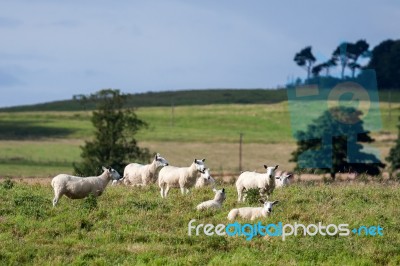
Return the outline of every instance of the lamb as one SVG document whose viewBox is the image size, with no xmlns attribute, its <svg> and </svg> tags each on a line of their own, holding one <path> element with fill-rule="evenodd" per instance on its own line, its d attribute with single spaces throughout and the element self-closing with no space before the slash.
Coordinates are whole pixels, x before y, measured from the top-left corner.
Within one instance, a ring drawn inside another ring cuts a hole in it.
<svg viewBox="0 0 400 266">
<path fill-rule="evenodd" d="M 162 198 L 166 198 L 170 188 L 180 188 L 183 195 L 189 192 L 188 188 L 192 187 L 195 183 L 197 175 L 197 172 L 202 172 L 206 169 L 204 163 L 205 159 L 200 160 L 194 159 L 194 162 L 188 167 L 184 167 L 166 166 L 161 169 L 159 173 L 158 181 L 160 189 L 161 189 L 160 193 Z"/>
<path fill-rule="evenodd" d="M 260 198 L 260 203 L 262 203 L 264 207 L 245 207 L 232 209 L 229 213 L 227 217 L 228 220 L 234 220 L 238 216 L 244 219 L 249 219 L 253 221 L 254 220 L 261 217 L 265 217 L 271 213 L 272 211 L 272 207 L 276 204 L 280 202 L 278 201 L 271 202 L 269 201 L 265 201 L 261 199 Z"/>
<path fill-rule="evenodd" d="M 215 181 L 210 174 L 210 169 L 208 168 L 203 171 L 205 172 L 201 172 L 201 176 L 197 179 L 195 186 L 195 188 L 201 188 L 209 185 L 215 188 Z"/>
<path fill-rule="evenodd" d="M 110 167 L 106 168 L 103 166 L 102 168 L 103 172 L 100 176 L 82 177 L 75 176 L 64 174 L 60 174 L 54 177 L 51 182 L 51 186 L 53 187 L 55 196 L 53 200 L 53 207 L 57 204 L 59 199 L 64 195 L 71 199 L 81 199 L 86 197 L 91 193 L 95 196 L 99 196 L 102 194 L 110 180 L 117 180 L 121 178 L 118 172 Z"/>
<path fill-rule="evenodd" d="M 123 177 L 124 183 L 125 185 L 140 186 L 145 186 L 152 183 L 156 180 L 156 171 L 161 167 L 168 166 L 168 161 L 164 158 L 158 153 L 157 153 L 153 159 L 152 163 L 145 165 L 134 163 L 129 164 L 125 167 Z"/>
<path fill-rule="evenodd" d="M 285 187 L 283 186 L 288 186 L 290 184 L 290 180 L 289 179 L 292 175 L 292 174 L 285 172 L 280 173 L 275 175 L 276 188 Z"/>
<path fill-rule="evenodd" d="M 244 191 L 253 188 L 258 188 L 262 197 L 266 193 L 269 197 L 273 191 L 275 187 L 275 171 L 278 167 L 278 165 L 271 167 L 264 165 L 265 170 L 266 168 L 266 173 L 260 174 L 262 173 L 250 172 L 246 171 L 241 174 L 236 182 L 236 186 L 238 195 L 238 202 L 244 201 L 243 194 Z"/>
<path fill-rule="evenodd" d="M 213 200 L 209 200 L 201 203 L 196 207 L 197 210 L 216 209 L 220 209 L 222 206 L 222 204 L 226 198 L 225 191 L 224 187 L 222 190 L 218 190 L 214 188 L 213 191 L 215 192 L 215 196 Z"/>
</svg>

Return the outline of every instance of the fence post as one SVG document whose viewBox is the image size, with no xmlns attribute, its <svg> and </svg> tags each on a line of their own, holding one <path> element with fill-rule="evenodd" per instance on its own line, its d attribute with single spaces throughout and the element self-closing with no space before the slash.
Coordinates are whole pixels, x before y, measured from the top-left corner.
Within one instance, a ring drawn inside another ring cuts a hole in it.
<svg viewBox="0 0 400 266">
<path fill-rule="evenodd" d="M 243 171 L 242 170 L 242 147 L 243 137 L 243 133 L 240 133 L 239 149 L 239 172 Z"/>
</svg>

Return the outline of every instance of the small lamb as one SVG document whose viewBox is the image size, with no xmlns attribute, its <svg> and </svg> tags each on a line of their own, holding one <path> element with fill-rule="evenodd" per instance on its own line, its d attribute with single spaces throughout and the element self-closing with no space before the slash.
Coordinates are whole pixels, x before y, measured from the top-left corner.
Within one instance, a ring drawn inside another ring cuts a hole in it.
<svg viewBox="0 0 400 266">
<path fill-rule="evenodd" d="M 236 186 L 238 195 L 238 202 L 244 201 L 243 194 L 244 191 L 253 188 L 258 188 L 260 192 L 261 196 L 262 196 L 266 193 L 268 196 L 271 195 L 275 187 L 275 171 L 278 167 L 278 165 L 271 167 L 264 165 L 265 170 L 266 168 L 266 173 L 262 173 L 250 172 L 246 171 L 241 174 L 236 182 Z"/>
<path fill-rule="evenodd" d="M 290 184 L 290 180 L 289 179 L 292 175 L 292 174 L 285 172 L 275 176 L 276 188 L 285 187 L 283 186 L 288 186 Z"/>
<path fill-rule="evenodd" d="M 75 176 L 64 174 L 60 174 L 54 177 L 51 182 L 51 186 L 53 187 L 55 196 L 53 200 L 53 206 L 55 206 L 60 198 L 64 195 L 71 199 L 81 199 L 86 197 L 91 193 L 95 196 L 99 196 L 102 194 L 110 180 L 117 180 L 121 178 L 118 172 L 110 167 L 105 169 L 104 165 L 102 168 L 103 172 L 100 176 L 82 177 Z"/>
<path fill-rule="evenodd" d="M 196 207 L 197 210 L 216 209 L 220 209 L 222 206 L 222 204 L 226 198 L 225 189 L 223 188 L 222 190 L 218 190 L 214 188 L 213 190 L 215 194 L 215 196 L 213 200 L 209 200 L 201 203 Z"/>
<path fill-rule="evenodd" d="M 260 201 L 263 205 L 263 207 L 245 207 L 232 209 L 229 213 L 227 217 L 228 220 L 234 220 L 238 216 L 244 219 L 247 219 L 254 220 L 261 217 L 265 217 L 271 213 L 272 211 L 272 207 L 276 204 L 280 202 L 278 201 L 271 202 L 269 201 L 265 201 L 261 199 Z"/>
<path fill-rule="evenodd" d="M 198 172 L 204 172 L 205 168 L 206 168 L 204 163 L 205 159 L 199 160 L 194 158 L 194 162 L 188 167 L 184 167 L 166 166 L 161 169 L 159 173 L 158 181 L 160 189 L 161 189 L 160 193 L 162 198 L 166 198 L 170 188 L 180 188 L 183 195 L 189 192 L 188 188 L 194 186 Z"/>
<path fill-rule="evenodd" d="M 195 186 L 195 188 L 201 188 L 209 185 L 215 188 L 215 180 L 210 174 L 210 169 L 208 168 L 203 171 L 205 172 L 201 172 L 201 176 L 197 179 Z"/>
<path fill-rule="evenodd" d="M 152 183 L 156 180 L 156 173 L 157 169 L 162 168 L 160 167 L 168 166 L 168 161 L 164 158 L 158 153 L 157 153 L 153 159 L 152 163 L 145 165 L 134 163 L 129 164 L 125 167 L 123 177 L 124 183 L 125 185 L 140 186 L 145 186 Z"/>
</svg>

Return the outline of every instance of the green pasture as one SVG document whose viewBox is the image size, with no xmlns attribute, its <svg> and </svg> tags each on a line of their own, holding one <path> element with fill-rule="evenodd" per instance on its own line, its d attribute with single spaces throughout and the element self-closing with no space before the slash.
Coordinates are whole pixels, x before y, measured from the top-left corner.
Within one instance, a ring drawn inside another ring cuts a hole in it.
<svg viewBox="0 0 400 266">
<path fill-rule="evenodd" d="M 161 199 L 158 189 L 154 186 L 140 189 L 122 186 L 108 187 L 103 195 L 97 199 L 73 200 L 63 197 L 56 208 L 52 207 L 53 192 L 49 185 L 29 185 L 18 183 L 11 187 L 3 182 L 0 186 L 0 264 L 11 265 L 142 265 L 146 264 L 157 265 L 173 264 L 178 265 L 379 265 L 398 265 L 400 261 L 400 229 L 398 204 L 400 197 L 398 184 L 370 183 L 340 183 L 335 184 L 309 183 L 296 184 L 284 189 L 274 191 L 273 199 L 281 201 L 275 207 L 271 216 L 259 220 L 264 224 L 275 223 L 330 224 L 349 224 L 350 229 L 366 226 L 383 226 L 383 236 L 370 236 L 349 234 L 351 236 L 290 236 L 284 241 L 279 237 L 256 237 L 247 242 L 244 237 L 212 236 L 188 236 L 188 222 L 192 219 L 196 219 L 195 225 L 202 223 L 228 224 L 226 217 L 230 209 L 249 205 L 236 203 L 236 192 L 234 186 L 226 184 L 217 185 L 227 189 L 227 199 L 221 210 L 215 211 L 197 212 L 194 206 L 213 197 L 213 192 L 209 189 L 194 190 L 188 195 L 182 196 L 177 189 L 171 190 L 169 196 L 166 200 Z M 251 222 L 238 219 L 241 224 Z"/>
<path fill-rule="evenodd" d="M 176 143 L 185 143 L 185 147 L 192 144 L 198 148 L 193 155 L 206 153 L 204 157 L 212 157 L 211 154 L 220 154 L 220 150 L 213 150 L 209 146 L 214 143 L 231 145 L 225 151 L 233 154 L 228 158 L 235 161 L 234 166 L 228 166 L 229 170 L 237 169 L 237 159 L 239 134 L 243 132 L 245 145 L 254 144 L 260 144 L 258 148 L 254 145 L 252 154 L 257 155 L 262 152 L 254 149 L 265 149 L 262 145 L 279 144 L 290 145 L 290 151 L 296 146 L 292 135 L 287 103 L 275 104 L 230 104 L 191 106 L 165 107 L 150 107 L 140 108 L 136 110 L 139 117 L 148 123 L 148 128 L 142 130 L 136 135 L 140 143 L 150 143 L 152 151 L 160 151 L 161 145 L 173 157 L 177 154 L 187 154 L 189 151 L 182 152 L 183 146 Z M 0 177 L 5 175 L 20 176 L 46 176 L 61 172 L 72 172 L 72 163 L 78 161 L 80 152 L 79 146 L 83 144 L 85 140 L 91 139 L 93 130 L 90 120 L 91 111 L 83 112 L 28 112 L 0 113 Z M 380 106 L 382 125 L 382 129 L 377 132 L 373 132 L 373 136 L 388 136 L 397 134 L 397 124 L 400 113 L 399 104 L 392 104 L 390 110 L 388 103 L 383 102 Z M 282 157 L 278 148 L 270 152 L 275 154 L 281 165 L 288 162 L 288 151 L 283 152 L 286 157 Z M 215 158 L 215 165 L 222 169 L 226 164 L 227 156 Z M 166 148 L 170 142 L 173 147 Z M 246 158 L 246 160 L 253 160 L 258 158 Z M 389 141 L 385 146 L 392 145 Z M 267 159 L 271 158 L 263 155 Z"/>
</svg>

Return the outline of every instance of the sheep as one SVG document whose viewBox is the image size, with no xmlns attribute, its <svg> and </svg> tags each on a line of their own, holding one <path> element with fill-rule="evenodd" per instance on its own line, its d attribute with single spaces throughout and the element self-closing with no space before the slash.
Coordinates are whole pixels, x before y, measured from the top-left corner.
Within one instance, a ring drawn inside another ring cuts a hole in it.
<svg viewBox="0 0 400 266">
<path fill-rule="evenodd" d="M 197 175 L 197 172 L 202 172 L 206 169 L 204 163 L 205 159 L 200 160 L 194 159 L 194 161 L 190 167 L 184 167 L 166 166 L 161 169 L 159 173 L 158 181 L 160 189 L 161 189 L 160 193 L 162 198 L 166 198 L 170 188 L 180 188 L 182 194 L 186 194 L 189 192 L 188 188 L 193 186 L 195 183 Z"/>
<path fill-rule="evenodd" d="M 145 165 L 134 163 L 129 164 L 125 167 L 123 177 L 124 183 L 125 185 L 140 186 L 145 186 L 150 183 L 155 181 L 156 171 L 161 167 L 168 166 L 168 161 L 164 158 L 158 153 L 157 153 L 153 159 L 152 163 Z"/>
<path fill-rule="evenodd" d="M 262 203 L 264 207 L 245 207 L 232 209 L 229 213 L 227 217 L 228 220 L 234 220 L 238 216 L 244 219 L 249 219 L 253 221 L 254 220 L 260 217 L 265 217 L 271 213 L 272 211 L 272 207 L 276 204 L 280 202 L 278 201 L 271 202 L 269 201 L 265 201 L 261 199 L 260 198 L 260 203 Z"/>
<path fill-rule="evenodd" d="M 53 187 L 55 196 L 53 200 L 53 207 L 57 204 L 59 199 L 64 195 L 71 199 L 81 199 L 86 197 L 91 193 L 95 196 L 99 196 L 102 194 L 110 180 L 117 180 L 121 178 L 120 174 L 115 170 L 110 167 L 106 168 L 104 166 L 102 167 L 103 173 L 98 176 L 85 177 L 81 177 L 64 174 L 60 174 L 54 177 L 51 182 L 51 186 Z"/>
<path fill-rule="evenodd" d="M 215 194 L 215 196 L 213 200 L 209 200 L 201 203 L 196 207 L 197 210 L 216 209 L 220 209 L 222 206 L 222 204 L 226 198 L 225 191 L 224 187 L 222 190 L 218 190 L 214 188 L 213 190 Z"/>
<path fill-rule="evenodd" d="M 282 187 L 287 186 L 290 184 L 290 180 L 289 179 L 292 175 L 292 174 L 285 172 L 281 172 L 283 173 L 277 173 L 275 176 L 275 180 L 276 184 L 275 187 L 278 188 Z"/>
<path fill-rule="evenodd" d="M 260 174 L 262 173 L 250 172 L 246 171 L 241 174 L 236 182 L 236 186 L 238 195 L 238 202 L 244 201 L 243 194 L 244 190 L 247 190 L 253 188 L 258 188 L 262 196 L 265 192 L 269 197 L 273 191 L 275 187 L 275 170 L 278 168 L 278 164 L 274 167 L 269 167 L 265 164 L 264 167 L 266 169 L 266 173 Z"/>
<path fill-rule="evenodd" d="M 208 185 L 213 186 L 211 187 L 215 188 L 215 182 L 214 178 L 210 175 L 210 169 L 208 168 L 203 171 L 205 172 L 201 172 L 201 176 L 197 179 L 195 186 L 195 188 L 200 188 L 204 187 Z"/>
</svg>

